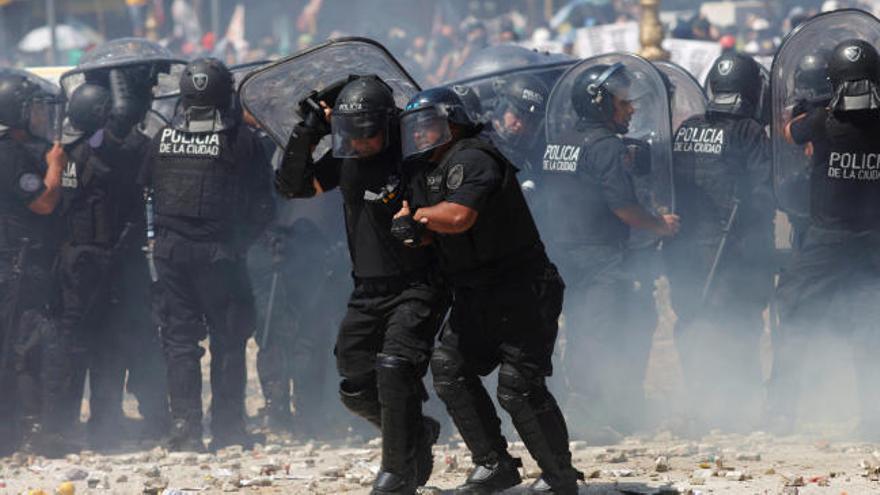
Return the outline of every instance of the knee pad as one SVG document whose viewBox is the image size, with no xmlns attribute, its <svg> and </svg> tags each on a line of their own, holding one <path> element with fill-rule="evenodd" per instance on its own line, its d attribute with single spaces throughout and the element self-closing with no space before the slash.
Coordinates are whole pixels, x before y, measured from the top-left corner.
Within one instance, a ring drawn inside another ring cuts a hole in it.
<svg viewBox="0 0 880 495">
<path fill-rule="evenodd" d="M 349 411 L 374 423 L 378 423 L 380 411 L 375 374 L 371 373 L 369 374 L 343 378 L 340 384 L 340 397 L 343 404 Z"/>
<path fill-rule="evenodd" d="M 432 355 L 430 364 L 433 377 L 435 390 L 440 398 L 446 402 L 453 400 L 463 392 L 466 380 L 465 365 L 463 358 L 457 351 L 447 348 L 441 346 L 435 350 Z"/>
<path fill-rule="evenodd" d="M 550 397 L 543 376 L 524 373 L 516 367 L 505 362 L 499 369 L 498 380 L 497 397 L 500 405 L 512 415 L 527 408 L 536 410 L 542 407 Z"/>
</svg>

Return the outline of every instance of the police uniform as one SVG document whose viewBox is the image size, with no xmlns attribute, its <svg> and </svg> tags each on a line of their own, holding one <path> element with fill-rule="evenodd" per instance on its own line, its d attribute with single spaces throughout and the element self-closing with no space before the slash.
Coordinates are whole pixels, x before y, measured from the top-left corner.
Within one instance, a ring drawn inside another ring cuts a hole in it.
<svg viewBox="0 0 880 495">
<path fill-rule="evenodd" d="M 512 461 L 500 428 L 500 421 L 480 378 L 500 366 L 497 391 L 499 403 L 511 416 L 514 425 L 543 472 L 543 479 L 563 493 L 576 488 L 578 473 L 572 468 L 565 422 L 555 400 L 546 387 L 545 380 L 552 372 L 551 358 L 557 334 L 557 320 L 561 310 L 564 285 L 555 267 L 548 259 L 536 227 L 517 181 L 514 167 L 491 145 L 479 139 L 470 138 L 455 142 L 436 167 L 423 166 L 413 179 L 413 206 L 426 207 L 443 202 L 455 203 L 479 212 L 476 222 L 467 232 L 459 234 L 432 234 L 440 257 L 442 273 L 452 287 L 454 304 L 431 362 L 434 384 L 478 466 L 491 466 Z M 470 483 L 481 475 L 472 472 Z"/>
<path fill-rule="evenodd" d="M 768 398 L 771 413 L 793 421 L 801 384 L 802 364 L 808 341 L 819 331 L 826 329 L 849 338 L 853 348 L 860 405 L 861 434 L 876 438 L 880 406 L 875 385 L 880 377 L 876 363 L 878 340 L 877 323 L 880 319 L 877 302 L 880 291 L 880 163 L 880 144 L 877 140 L 880 122 L 875 113 L 860 117 L 838 117 L 822 107 L 811 111 L 807 117 L 792 124 L 791 135 L 797 144 L 812 143 L 814 150 L 810 170 L 810 223 L 802 245 L 780 277 L 777 292 L 780 311 L 780 337 L 774 340 L 774 356 Z"/>
<path fill-rule="evenodd" d="M 246 250 L 272 218 L 274 206 L 270 192 L 270 168 L 255 132 L 245 126 L 235 125 L 220 131 L 194 133 L 167 126 L 152 139 L 140 182 L 154 189 L 156 236 L 154 254 L 158 277 L 154 298 L 167 365 L 171 412 L 177 438 L 185 442 L 201 442 L 201 382 L 200 359 L 204 352 L 199 342 L 210 334 L 212 398 L 211 412 L 214 447 L 244 440 L 245 346 L 255 327 L 254 302 L 244 260 Z"/>
<path fill-rule="evenodd" d="M 729 427 L 747 427 L 756 414 L 762 378 L 758 350 L 763 328 L 763 310 L 767 306 L 773 285 L 773 220 L 775 209 L 771 189 L 770 141 L 762 125 L 752 118 L 715 113 L 709 113 L 687 119 L 676 132 L 673 147 L 677 208 L 683 223 L 681 231 L 664 245 L 672 305 L 677 317 L 675 339 L 687 385 L 695 400 L 706 401 L 703 411 L 707 418 L 714 418 Z M 705 301 L 703 291 L 726 228 L 733 215 L 733 222 Z M 731 396 L 743 399 L 733 408 L 724 398 Z M 724 389 L 718 389 L 718 383 L 725 383 Z"/>
<path fill-rule="evenodd" d="M 82 139 L 68 149 L 69 161 L 62 175 L 62 198 L 60 216 L 64 231 L 58 266 L 58 273 L 61 286 L 61 307 L 59 327 L 68 344 L 73 385 L 66 407 L 70 408 L 70 421 L 78 419 L 86 370 L 89 370 L 90 404 L 89 435 L 93 447 L 118 440 L 126 369 L 125 340 L 134 340 L 143 344 L 139 351 L 142 356 L 156 355 L 158 342 L 142 342 L 151 332 L 148 291 L 136 287 L 148 284 L 146 273 L 140 273 L 140 284 L 135 284 L 133 275 L 123 276 L 139 267 L 145 268 L 140 248 L 143 244 L 141 196 L 137 182 L 137 170 L 131 167 L 142 157 L 148 146 L 148 139 L 136 130 L 120 141 L 104 129 L 87 138 Z M 149 394 L 140 393 L 145 418 L 154 418 L 163 412 L 149 410 L 162 407 L 150 403 Z"/>
<path fill-rule="evenodd" d="M 632 427 L 630 419 L 634 412 L 624 410 L 634 406 L 643 394 L 641 385 L 647 356 L 632 359 L 628 377 L 611 380 L 606 371 L 619 368 L 620 353 L 631 353 L 650 345 L 653 329 L 631 328 L 627 319 L 634 312 L 633 280 L 625 267 L 626 247 L 631 230 L 613 211 L 638 205 L 633 179 L 627 169 L 628 152 L 623 142 L 606 124 L 583 121 L 583 145 L 554 151 L 546 156 L 542 176 L 544 209 L 550 217 L 542 225 L 550 244 L 551 253 L 568 281 L 569 295 L 566 309 L 566 340 L 564 370 L 570 391 L 566 407 L 569 417 L 580 419 L 573 426 L 576 436 L 613 441 L 602 428 L 607 426 L 623 431 Z"/>
<path fill-rule="evenodd" d="M 49 309 L 52 296 L 51 266 L 56 246 L 52 233 L 53 218 L 32 213 L 27 206 L 43 194 L 45 167 L 33 152 L 24 145 L 8 136 L 0 136 L 0 154 L 3 164 L 0 170 L 0 284 L 3 292 L 0 301 L 0 327 L 3 341 L 0 356 L 0 375 L 3 387 L 8 392 L 0 410 L 0 416 L 5 427 L 2 433 L 5 444 L 15 446 L 14 426 L 17 422 L 28 443 L 39 431 L 45 415 L 54 413 L 53 405 L 59 403 L 66 389 L 59 363 L 51 359 L 64 359 L 63 354 L 43 352 L 44 343 L 52 343 L 56 336 Z M 54 350 L 64 352 L 56 346 Z"/>
</svg>

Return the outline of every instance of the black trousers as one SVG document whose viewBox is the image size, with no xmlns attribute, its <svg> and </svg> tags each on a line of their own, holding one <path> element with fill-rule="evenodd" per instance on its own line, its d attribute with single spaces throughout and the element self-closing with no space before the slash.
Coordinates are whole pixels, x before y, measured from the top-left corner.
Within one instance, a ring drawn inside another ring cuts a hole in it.
<svg viewBox="0 0 880 495">
<path fill-rule="evenodd" d="M 59 346 L 57 329 L 49 309 L 53 291 L 49 257 L 46 253 L 30 251 L 26 255 L 28 261 L 19 270 L 15 269 L 19 252 L 4 252 L 0 257 L 0 343 L 0 388 L 8 392 L 6 400 L 0 401 L 0 439 L 4 446 L 14 446 L 19 433 L 19 426 L 26 428 L 44 421 L 54 410 L 66 388 L 64 369 L 57 359 L 66 357 L 59 353 L 64 350 Z"/>
<path fill-rule="evenodd" d="M 779 335 L 773 338 L 773 364 L 768 390 L 768 403 L 771 414 L 794 417 L 801 388 L 804 356 L 810 341 L 824 331 L 849 339 L 852 346 L 860 402 L 862 423 L 876 424 L 880 419 L 880 393 L 877 388 L 880 373 L 877 358 L 880 349 L 880 233 L 833 230 L 812 226 L 807 229 L 803 243 L 781 275 L 777 289 L 780 323 Z"/>
<path fill-rule="evenodd" d="M 435 339 L 448 305 L 448 299 L 444 291 L 425 283 L 418 282 L 399 286 L 396 282 L 385 287 L 383 283 L 356 281 L 336 340 L 335 353 L 338 371 L 343 380 L 353 383 L 368 381 L 375 375 L 376 356 L 381 353 L 406 359 L 417 369 L 420 379 L 426 372 Z"/>
<path fill-rule="evenodd" d="M 200 362 L 205 350 L 198 343 L 208 336 L 211 355 L 210 376 L 212 395 L 211 409 L 212 429 L 215 436 L 224 432 L 239 432 L 244 430 L 244 397 L 246 381 L 245 356 L 246 343 L 254 331 L 255 321 L 254 300 L 244 260 L 233 256 L 224 246 L 211 243 L 198 243 L 176 238 L 160 237 L 156 245 L 156 265 L 159 277 L 154 293 L 154 310 L 160 325 L 161 339 L 167 365 L 167 375 L 172 420 L 183 420 L 192 428 L 200 429 L 202 416 L 202 382 Z"/>
</svg>

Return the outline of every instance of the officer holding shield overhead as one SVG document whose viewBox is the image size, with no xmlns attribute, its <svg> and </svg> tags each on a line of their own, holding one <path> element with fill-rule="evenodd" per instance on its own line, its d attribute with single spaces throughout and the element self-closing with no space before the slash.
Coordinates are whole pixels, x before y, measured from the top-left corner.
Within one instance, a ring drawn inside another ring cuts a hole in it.
<svg viewBox="0 0 880 495">
<path fill-rule="evenodd" d="M 767 305 L 772 288 L 773 223 L 775 204 L 772 196 L 770 142 L 760 115 L 767 102 L 768 83 L 762 76 L 760 65 L 747 55 L 729 52 L 716 59 L 708 76 L 707 92 L 709 99 L 705 114 L 688 118 L 676 131 L 673 145 L 677 208 L 684 222 L 680 234 L 664 245 L 673 308 L 677 317 L 675 339 L 691 403 L 700 403 L 699 414 L 688 427 L 697 429 L 724 426 L 730 428 L 749 428 L 757 418 L 761 385 L 759 342 L 763 329 L 762 312 Z M 730 403 L 731 396 L 736 398 L 735 405 Z"/>
<path fill-rule="evenodd" d="M 880 419 L 880 401 L 876 385 L 880 375 L 876 358 L 880 343 L 877 323 L 880 319 L 877 302 L 880 297 L 880 145 L 877 138 L 880 127 L 880 57 L 874 45 L 860 38 L 844 40 L 836 45 L 830 55 L 827 71 L 832 87 L 832 97 L 827 107 L 815 107 L 791 120 L 785 127 L 784 138 L 798 146 L 811 145 L 809 203 L 810 221 L 801 246 L 781 276 L 778 285 L 781 324 L 779 345 L 774 341 L 774 357 L 768 396 L 769 425 L 776 431 L 786 432 L 792 429 L 801 385 L 803 355 L 811 336 L 825 328 L 848 337 L 852 345 L 860 406 L 860 422 L 856 435 L 860 440 L 876 441 Z M 880 24 L 872 18 L 874 37 L 880 33 Z M 783 59 L 780 73 L 786 71 Z"/>
<path fill-rule="evenodd" d="M 401 167 L 398 111 L 392 88 L 377 76 L 367 75 L 340 81 L 345 85 L 316 97 L 330 118 L 328 127 L 323 115 L 309 112 L 295 128 L 286 149 L 284 162 L 277 176 L 276 188 L 287 197 L 308 197 L 338 187 L 343 195 L 346 227 L 355 285 L 334 348 L 341 378 L 340 393 L 343 404 L 352 412 L 378 427 L 382 433 L 382 468 L 373 485 L 373 494 L 411 494 L 429 479 L 433 464 L 431 446 L 438 438 L 440 425 L 435 420 L 422 414 L 422 403 L 427 397 L 422 381 L 439 326 L 447 306 L 445 293 L 436 284 L 431 265 L 433 260 L 429 249 L 407 249 L 391 236 L 391 220 L 405 194 L 405 185 Z M 311 159 L 312 149 L 328 131 L 332 132 L 333 151 L 316 162 Z"/>
<path fill-rule="evenodd" d="M 271 220 L 275 209 L 271 193 L 271 168 L 256 132 L 241 123 L 241 111 L 235 104 L 233 75 L 219 59 L 203 58 L 190 62 L 180 77 L 181 112 L 153 138 L 142 172 L 141 183 L 154 190 L 156 237 L 154 255 L 158 278 L 154 299 L 167 366 L 172 423 L 169 449 L 181 451 L 203 450 L 200 359 L 204 352 L 198 342 L 210 335 L 212 396 L 211 411 L 212 451 L 235 443 L 249 449 L 259 439 L 245 431 L 245 344 L 255 330 L 254 301 L 245 265 L 246 250 Z"/>
<path fill-rule="evenodd" d="M 2 342 L 0 349 L 0 383 L 6 395 L 0 408 L 0 441 L 5 446 L 14 446 L 18 442 L 18 449 L 25 452 L 43 452 L 48 443 L 42 433 L 45 416 L 59 403 L 64 390 L 45 381 L 51 372 L 43 372 L 40 359 L 43 342 L 56 338 L 54 324 L 49 320 L 48 307 L 51 294 L 51 268 L 56 249 L 50 217 L 57 207 L 61 192 L 61 174 L 67 159 L 61 146 L 57 144 L 43 157 L 34 155 L 30 145 L 39 139 L 29 131 L 32 120 L 32 105 L 41 93 L 40 86 L 28 76 L 21 74 L 2 74 L 0 78 L 0 209 L 0 274 L 2 293 L 0 300 L 0 335 Z"/>
</svg>

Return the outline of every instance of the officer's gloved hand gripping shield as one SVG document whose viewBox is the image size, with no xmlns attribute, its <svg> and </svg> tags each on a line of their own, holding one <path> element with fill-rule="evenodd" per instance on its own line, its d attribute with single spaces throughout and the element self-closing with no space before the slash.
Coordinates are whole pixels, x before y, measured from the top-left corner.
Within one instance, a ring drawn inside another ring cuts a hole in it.
<svg viewBox="0 0 880 495">
<path fill-rule="evenodd" d="M 411 96 L 418 92 L 419 86 L 396 59 L 380 44 L 370 39 L 353 37 L 335 39 L 302 51 L 251 73 L 241 82 L 240 97 L 243 108 L 252 115 L 259 125 L 273 140 L 278 146 L 285 146 L 295 126 L 305 118 L 303 103 L 312 92 L 319 92 L 355 75 L 375 75 L 393 89 L 393 98 L 398 108 L 403 108 Z M 365 137 L 377 130 L 376 122 L 363 115 L 360 119 L 352 118 L 340 123 L 347 130 Z M 326 102 L 332 107 L 334 102 Z"/>
<path fill-rule="evenodd" d="M 862 40 L 876 47 L 880 45 L 880 20 L 863 10 L 845 9 L 821 14 L 800 25 L 783 40 L 771 67 L 772 111 L 771 135 L 773 149 L 774 191 L 780 208 L 787 213 L 804 217 L 809 216 L 809 159 L 807 147 L 790 143 L 786 140 L 784 130 L 791 119 L 817 105 L 825 106 L 830 104 L 832 98 L 830 80 L 823 81 L 816 72 L 826 69 L 830 54 L 838 44 L 849 39 Z"/>
<path fill-rule="evenodd" d="M 154 101 L 173 102 L 179 94 L 179 80 L 186 66 L 185 61 L 174 56 L 169 50 L 154 42 L 139 38 L 122 38 L 104 43 L 85 53 L 76 67 L 61 76 L 62 91 L 68 100 L 80 85 L 87 83 L 104 87 L 111 92 L 112 112 L 121 132 L 136 124 L 141 124 L 141 130 L 148 135 L 153 134 L 170 120 L 157 111 L 150 109 Z M 69 140 L 76 139 L 80 133 L 68 122 L 64 123 L 64 135 Z"/>
<path fill-rule="evenodd" d="M 568 69 L 552 89 L 547 107 L 546 122 L 546 148 L 542 165 L 544 170 L 571 170 L 590 164 L 580 163 L 588 148 L 588 130 L 600 126 L 606 127 L 623 138 L 628 149 L 623 162 L 634 179 L 637 195 L 642 206 L 655 213 L 671 213 L 674 209 L 674 190 L 672 177 L 671 118 L 669 91 L 662 75 L 652 63 L 636 55 L 623 53 L 614 53 L 589 58 Z M 632 107 L 631 114 L 625 110 L 628 105 Z M 638 241 L 653 243 L 654 239 Z"/>
</svg>

